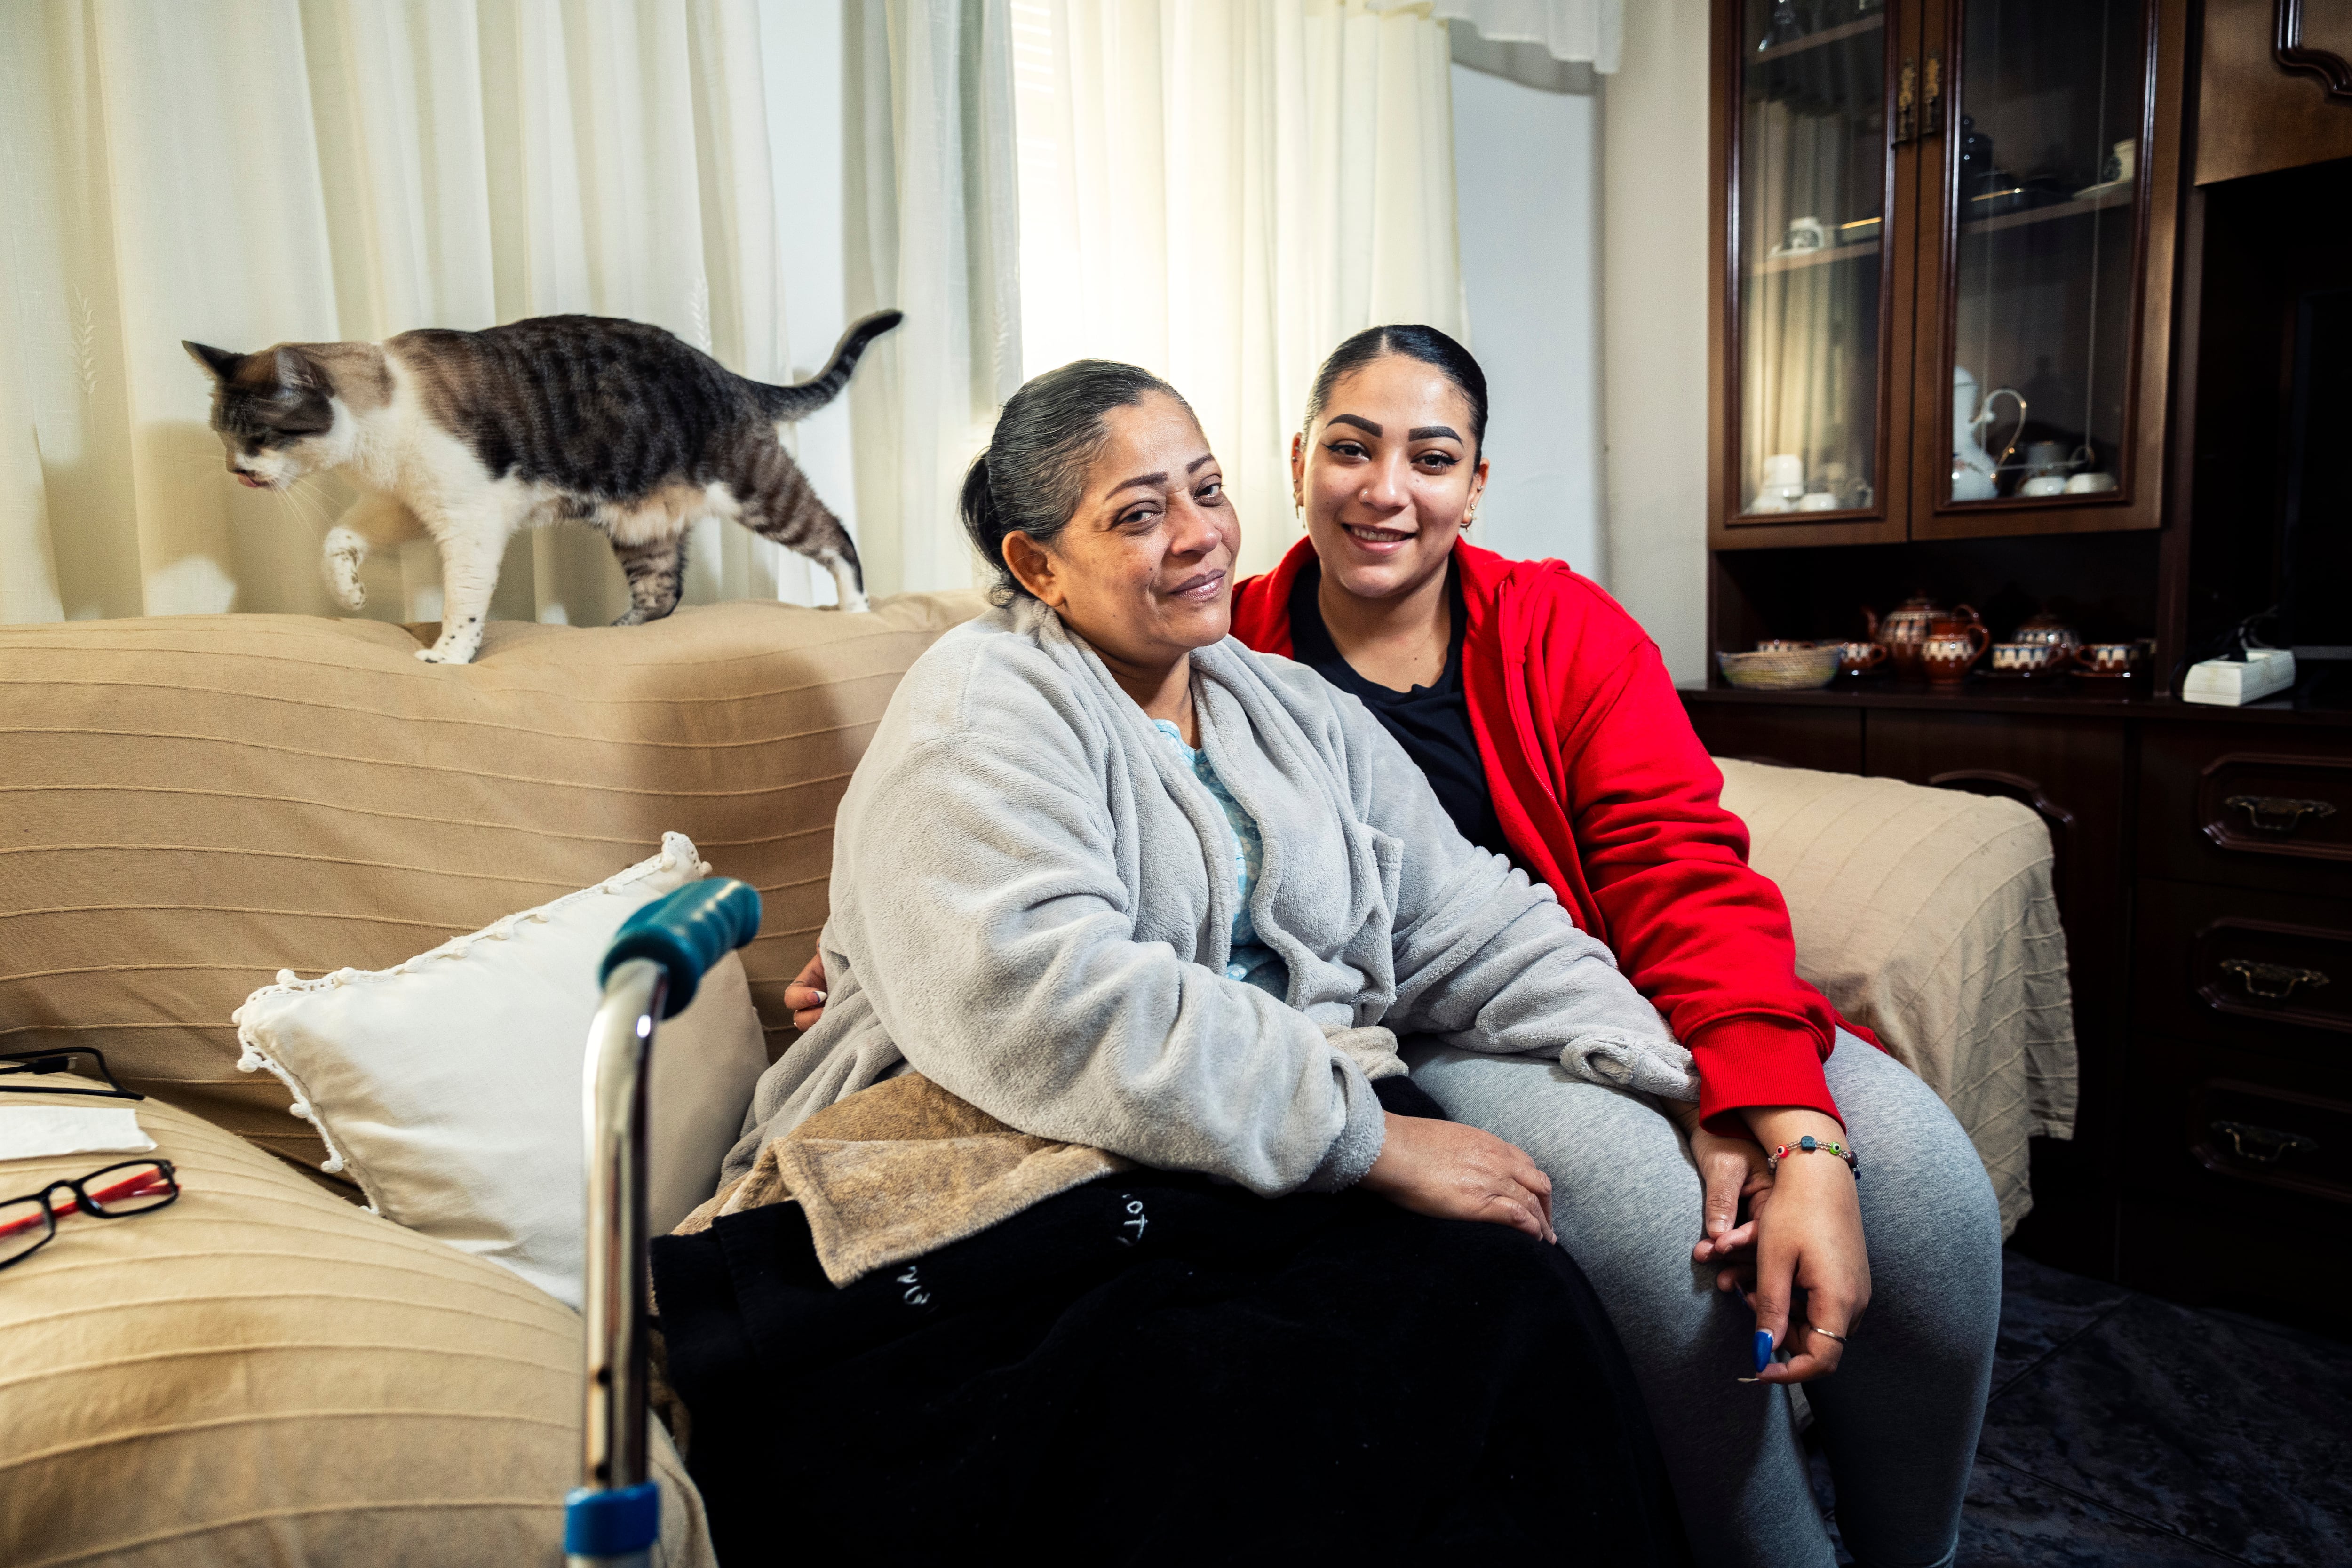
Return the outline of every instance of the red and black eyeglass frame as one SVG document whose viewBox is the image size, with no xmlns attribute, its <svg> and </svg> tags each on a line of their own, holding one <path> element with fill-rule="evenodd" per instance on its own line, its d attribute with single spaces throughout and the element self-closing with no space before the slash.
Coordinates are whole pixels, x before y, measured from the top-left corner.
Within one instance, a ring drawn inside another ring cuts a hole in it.
<svg viewBox="0 0 2352 1568">
<path fill-rule="evenodd" d="M 170 1161 L 152 1159 L 119 1163 L 76 1178 L 54 1180 L 35 1192 L 0 1200 L 0 1252 L 7 1252 L 17 1232 L 35 1226 L 42 1226 L 45 1234 L 22 1249 L 0 1258 L 0 1270 L 25 1260 L 56 1237 L 58 1219 L 78 1212 L 106 1219 L 134 1217 L 167 1206 L 181 1194 L 173 1166 Z M 62 1189 L 73 1194 L 62 1207 L 52 1201 L 52 1194 Z M 10 1211 L 26 1205 L 37 1205 L 12 1215 Z"/>
<path fill-rule="evenodd" d="M 176 1200 L 181 1192 L 170 1161 L 137 1160 L 110 1165 L 75 1179 L 54 1181 L 38 1191 L 0 1200 L 0 1253 L 7 1253 L 19 1232 L 37 1225 L 45 1230 L 41 1237 L 21 1250 L 0 1258 L 0 1270 L 30 1256 L 55 1237 L 58 1219 L 78 1212 L 101 1218 L 123 1218 L 154 1211 Z M 105 1088 L 77 1088 L 50 1083 L 23 1084 L 0 1083 L 0 1093 L 19 1092 L 142 1100 L 146 1097 L 118 1084 L 100 1050 L 85 1047 L 67 1047 L 19 1052 L 0 1052 L 0 1079 L 23 1074 L 86 1076 L 77 1071 L 86 1059 Z M 73 1194 L 61 1207 L 51 1199 L 59 1189 Z"/>
</svg>

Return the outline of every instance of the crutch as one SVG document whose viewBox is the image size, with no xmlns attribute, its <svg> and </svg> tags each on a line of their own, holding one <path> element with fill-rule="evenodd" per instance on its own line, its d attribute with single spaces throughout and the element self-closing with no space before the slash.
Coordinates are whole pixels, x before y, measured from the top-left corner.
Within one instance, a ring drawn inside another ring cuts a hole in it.
<svg viewBox="0 0 2352 1568">
<path fill-rule="evenodd" d="M 712 878 L 686 886 L 635 912 L 618 930 L 600 965 L 603 996 L 588 1037 L 583 1079 L 586 1143 L 585 1414 L 583 1484 L 566 1497 L 565 1549 L 569 1568 L 648 1568 L 660 1521 L 659 1488 L 647 1475 L 647 1348 L 646 1088 L 656 1026 L 688 1007 L 706 970 L 754 936 L 761 918 L 757 891 L 739 880 Z"/>
</svg>

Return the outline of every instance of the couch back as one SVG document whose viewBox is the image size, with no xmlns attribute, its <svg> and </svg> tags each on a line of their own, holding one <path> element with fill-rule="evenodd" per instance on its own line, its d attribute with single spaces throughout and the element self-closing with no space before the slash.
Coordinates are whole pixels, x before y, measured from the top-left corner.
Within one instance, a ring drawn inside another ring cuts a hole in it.
<svg viewBox="0 0 2352 1568">
<path fill-rule="evenodd" d="M 750 881 L 765 900 L 765 923 L 743 958 L 773 1055 L 791 1037 L 781 994 L 827 916 L 833 816 L 848 779 L 904 670 L 940 635 L 984 607 L 977 594 L 898 595 L 858 616 L 748 601 L 691 609 L 634 629 L 493 623 L 472 666 L 426 666 L 413 655 L 438 628 L 289 616 L 176 617 L 0 628 L 0 1049 L 97 1046 L 121 1079 L 312 1167 L 325 1152 L 273 1079 L 239 1074 L 232 1010 L 278 972 L 385 967 L 505 915 L 597 880 L 654 852 L 665 829 L 688 833 L 717 871 Z"/>
</svg>

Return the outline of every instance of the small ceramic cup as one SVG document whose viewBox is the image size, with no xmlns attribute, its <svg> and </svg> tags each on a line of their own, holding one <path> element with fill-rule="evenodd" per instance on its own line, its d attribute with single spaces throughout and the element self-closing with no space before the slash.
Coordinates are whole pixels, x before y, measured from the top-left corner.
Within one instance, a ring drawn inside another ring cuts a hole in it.
<svg viewBox="0 0 2352 1568">
<path fill-rule="evenodd" d="M 2096 642 L 2084 644 L 2072 656 L 2082 668 L 2095 675 L 2114 677 L 2132 675 L 2140 668 L 2145 651 L 2141 644 L 2134 642 Z"/>
<path fill-rule="evenodd" d="M 1798 511 L 1825 511 L 1838 509 L 1840 504 L 1836 496 L 1829 490 L 1808 492 L 1801 496 L 1795 504 Z"/>
<path fill-rule="evenodd" d="M 1850 641 L 1839 645 L 1841 672 L 1852 676 L 1860 676 L 1872 672 L 1885 662 L 1890 656 L 1888 648 L 1885 645 L 1873 641 Z"/>
<path fill-rule="evenodd" d="M 2057 496 L 2066 493 L 2071 488 L 2068 479 L 2059 475 L 2048 474 L 2027 479 L 2021 486 L 2018 493 L 2022 496 L 2038 498 Z"/>
<path fill-rule="evenodd" d="M 2065 480 L 2063 493 L 2073 494 L 2105 493 L 2116 489 L 2116 480 L 2113 475 L 2104 472 L 2077 473 Z"/>
<path fill-rule="evenodd" d="M 1804 216 L 1791 220 L 1787 227 L 1782 247 L 1784 254 L 1804 254 L 1822 250 L 1828 245 L 1829 232 L 1826 226 L 1816 216 Z"/>
<path fill-rule="evenodd" d="M 2012 642 L 1993 644 L 1990 650 L 1990 668 L 1994 673 L 2015 675 L 2038 674 L 2049 671 L 2060 661 L 2065 651 L 2047 642 Z"/>
<path fill-rule="evenodd" d="M 1797 454 L 1775 454 L 1765 457 L 1760 488 L 1767 492 L 1779 491 L 1802 493 L 1804 487 L 1804 473 L 1802 457 Z"/>
</svg>

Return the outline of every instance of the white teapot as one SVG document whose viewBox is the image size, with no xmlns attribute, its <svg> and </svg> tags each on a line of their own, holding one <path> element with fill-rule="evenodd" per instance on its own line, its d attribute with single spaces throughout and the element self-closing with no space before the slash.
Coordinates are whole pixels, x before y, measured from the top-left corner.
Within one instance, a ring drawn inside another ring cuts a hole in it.
<svg viewBox="0 0 2352 1568">
<path fill-rule="evenodd" d="M 1998 387 L 1979 401 L 1977 379 L 1967 369 L 1956 365 L 1953 374 L 1953 458 L 1950 479 L 1950 499 L 1956 502 L 1994 500 L 1998 494 L 1996 472 L 2023 430 L 2028 401 L 2014 387 Z M 2005 395 L 2016 400 L 2018 428 L 1998 459 L 1987 450 L 1981 432 L 1992 424 L 1994 401 Z"/>
</svg>

